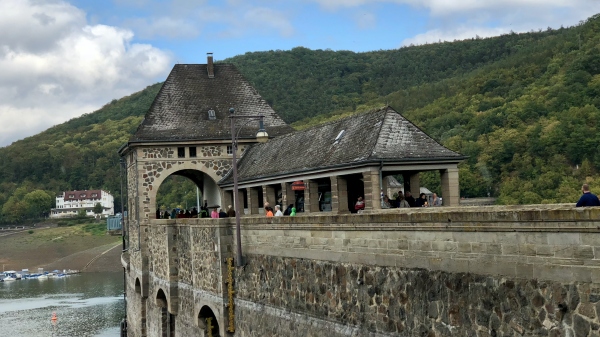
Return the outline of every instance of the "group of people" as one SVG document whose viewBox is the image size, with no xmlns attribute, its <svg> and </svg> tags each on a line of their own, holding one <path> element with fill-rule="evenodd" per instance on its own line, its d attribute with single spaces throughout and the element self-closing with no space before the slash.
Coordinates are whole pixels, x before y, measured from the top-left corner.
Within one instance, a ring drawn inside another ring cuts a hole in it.
<svg viewBox="0 0 600 337">
<path fill-rule="evenodd" d="M 289 204 L 287 208 L 282 213 L 281 209 L 281 205 L 275 205 L 273 209 L 268 202 L 265 202 L 264 208 L 265 210 L 265 214 L 267 217 L 282 216 L 295 216 L 296 214 L 296 208 L 292 205 L 294 204 Z"/>
<path fill-rule="evenodd" d="M 397 208 L 416 207 L 442 206 L 442 200 L 438 197 L 436 193 L 433 193 L 432 197 L 430 200 L 425 193 L 421 193 L 417 199 L 413 197 L 410 191 L 408 191 L 404 194 L 401 190 L 393 195 L 393 199 L 391 199 L 386 195 L 384 195 L 382 190 L 381 195 L 381 209 Z M 355 211 L 362 211 L 365 207 L 365 203 L 362 197 L 358 197 L 358 199 L 355 205 Z"/>
<path fill-rule="evenodd" d="M 206 204 L 200 207 L 200 211 L 199 212 L 195 206 L 190 210 L 179 209 L 175 208 L 170 212 L 167 210 L 161 212 L 160 208 L 157 208 L 156 213 L 156 219 L 167 219 L 190 218 L 218 218 L 235 217 L 235 211 L 230 204 L 226 212 L 223 208 L 214 207 L 211 212 Z"/>
</svg>

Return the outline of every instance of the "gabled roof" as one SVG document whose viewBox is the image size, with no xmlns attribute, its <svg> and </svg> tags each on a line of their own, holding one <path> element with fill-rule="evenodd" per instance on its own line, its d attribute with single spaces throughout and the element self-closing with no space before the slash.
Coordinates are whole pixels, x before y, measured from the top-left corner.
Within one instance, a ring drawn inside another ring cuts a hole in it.
<svg viewBox="0 0 600 337">
<path fill-rule="evenodd" d="M 287 133 L 293 130 L 275 112 L 232 64 L 214 64 L 214 78 L 209 78 L 206 64 L 179 64 L 174 66 L 142 122 L 129 142 L 231 139 L 229 109 L 234 107 L 236 115 L 264 115 L 264 123 L 271 137 Z M 241 126 L 240 138 L 254 138 L 258 129 L 258 121 L 254 122 L 243 119 L 237 119 L 236 124 Z M 209 110 L 214 110 L 216 119 L 209 120 Z"/>
<path fill-rule="evenodd" d="M 102 197 L 102 190 L 88 190 L 80 191 L 82 190 L 79 190 L 75 191 L 65 191 L 63 192 L 63 196 L 65 200 L 90 200 L 101 199 Z"/>
<path fill-rule="evenodd" d="M 380 109 L 354 115 L 350 117 L 304 130 L 291 133 L 274 138 L 263 144 L 253 144 L 245 153 L 238 163 L 238 180 L 244 181 L 319 170 L 380 161 L 392 163 L 425 162 L 459 162 L 466 157 L 446 148 L 427 135 L 420 129 L 390 107 L 385 107 Z M 231 173 L 220 182 L 224 184 L 231 183 L 232 179 Z"/>
</svg>

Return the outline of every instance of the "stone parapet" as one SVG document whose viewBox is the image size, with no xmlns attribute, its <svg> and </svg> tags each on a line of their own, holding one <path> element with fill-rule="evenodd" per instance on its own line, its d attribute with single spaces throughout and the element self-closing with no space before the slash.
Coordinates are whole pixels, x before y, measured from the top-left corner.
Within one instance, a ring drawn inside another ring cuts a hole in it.
<svg viewBox="0 0 600 337">
<path fill-rule="evenodd" d="M 382 212 L 360 215 L 336 215 L 267 219 L 259 217 L 244 218 L 242 224 L 242 239 L 245 253 L 363 264 L 386 267 L 421 268 L 451 272 L 465 272 L 479 274 L 565 282 L 570 281 L 590 282 L 595 279 L 600 279 L 600 208 L 575 209 L 558 206 L 540 209 L 491 207 L 484 210 L 465 210 L 446 208 L 436 208 L 413 211 Z"/>
<path fill-rule="evenodd" d="M 600 208 L 575 208 L 571 205 L 538 205 L 532 206 L 448 207 L 384 210 L 355 215 L 315 214 L 285 217 L 244 216 L 241 220 L 243 251 L 246 266 L 235 269 L 235 317 L 236 335 L 316 336 L 325 333 L 329 336 L 494 336 L 556 336 L 565 335 L 597 336 L 600 324 Z M 225 262 L 235 249 L 235 218 L 220 219 L 195 219 L 153 220 L 141 229 L 147 236 L 150 284 L 146 295 L 134 286 L 138 267 L 132 263 L 128 285 L 135 301 L 130 304 L 130 317 L 135 320 L 135 330 L 147 328 L 149 332 L 157 331 L 160 314 L 156 295 L 160 289 L 167 295 L 169 313 L 174 314 L 178 336 L 203 332 L 203 308 L 211 308 L 222 336 L 226 325 Z"/>
</svg>

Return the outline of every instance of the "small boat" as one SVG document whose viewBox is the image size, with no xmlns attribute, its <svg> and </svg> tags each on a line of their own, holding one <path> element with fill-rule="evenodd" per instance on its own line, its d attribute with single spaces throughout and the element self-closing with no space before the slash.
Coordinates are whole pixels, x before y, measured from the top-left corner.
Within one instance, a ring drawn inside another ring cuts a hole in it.
<svg viewBox="0 0 600 337">
<path fill-rule="evenodd" d="M 43 280 L 48 279 L 48 276 L 44 274 L 40 275 L 36 278 L 39 280 Z"/>
<path fill-rule="evenodd" d="M 13 276 L 8 275 L 2 280 L 7 281 L 16 281 L 17 279 L 17 278 Z"/>
</svg>

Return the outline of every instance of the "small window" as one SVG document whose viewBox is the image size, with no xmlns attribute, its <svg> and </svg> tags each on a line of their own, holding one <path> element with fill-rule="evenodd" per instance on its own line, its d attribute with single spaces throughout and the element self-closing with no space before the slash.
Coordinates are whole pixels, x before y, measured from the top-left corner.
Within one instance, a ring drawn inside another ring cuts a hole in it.
<svg viewBox="0 0 600 337">
<path fill-rule="evenodd" d="M 178 147 L 178 158 L 185 158 L 185 147 Z"/>
<path fill-rule="evenodd" d="M 215 111 L 211 109 L 211 110 L 208 111 L 208 114 L 209 120 L 214 120 L 216 119 L 216 115 Z"/>
<path fill-rule="evenodd" d="M 196 147 L 189 147 L 189 155 L 191 158 L 195 158 L 196 156 Z"/>
<path fill-rule="evenodd" d="M 99 196 L 96 194 L 98 193 L 94 193 L 90 196 L 95 197 Z"/>
<path fill-rule="evenodd" d="M 232 155 L 233 154 L 233 150 L 232 146 L 227 146 L 227 153 L 228 155 Z"/>
<path fill-rule="evenodd" d="M 68 198 L 72 198 L 76 197 L 72 194 L 68 196 L 70 197 Z"/>
<path fill-rule="evenodd" d="M 86 194 L 81 194 L 80 196 L 81 198 L 85 198 L 86 196 Z"/>
</svg>

